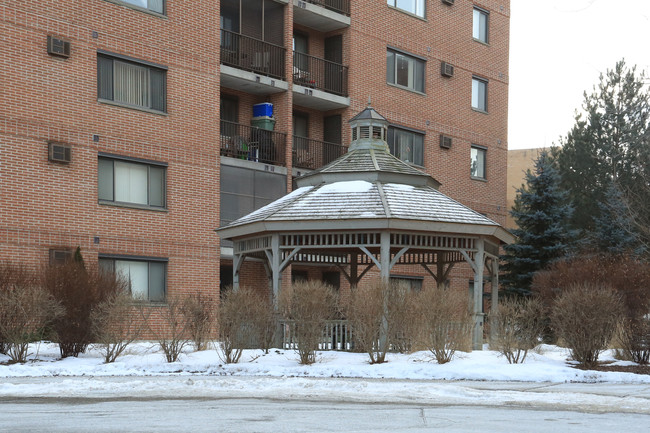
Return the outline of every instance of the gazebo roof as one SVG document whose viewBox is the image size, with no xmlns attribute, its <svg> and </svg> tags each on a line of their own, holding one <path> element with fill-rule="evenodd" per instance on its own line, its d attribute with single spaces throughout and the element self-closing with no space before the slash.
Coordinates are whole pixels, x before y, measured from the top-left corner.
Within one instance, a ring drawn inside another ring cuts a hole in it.
<svg viewBox="0 0 650 433">
<path fill-rule="evenodd" d="M 352 230 L 404 230 L 418 232 L 434 232 L 486 236 L 491 237 L 499 243 L 509 243 L 514 240 L 513 236 L 496 222 L 454 200 L 437 190 L 441 184 L 434 178 L 391 154 L 387 144 L 383 139 L 388 122 L 369 106 L 349 122 L 361 132 L 363 127 L 384 129 L 359 137 L 350 144 L 349 152 L 327 165 L 296 180 L 298 188 L 291 193 L 218 229 L 222 238 L 234 238 L 268 232 Z"/>
</svg>

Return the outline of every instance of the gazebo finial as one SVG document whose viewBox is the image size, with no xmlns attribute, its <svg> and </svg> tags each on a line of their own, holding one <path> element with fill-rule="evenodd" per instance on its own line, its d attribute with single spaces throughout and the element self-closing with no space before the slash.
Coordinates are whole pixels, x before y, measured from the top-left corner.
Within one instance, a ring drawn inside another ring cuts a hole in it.
<svg viewBox="0 0 650 433">
<path fill-rule="evenodd" d="M 367 107 L 370 108 L 371 108 L 371 95 L 368 96 L 368 100 Z"/>
</svg>

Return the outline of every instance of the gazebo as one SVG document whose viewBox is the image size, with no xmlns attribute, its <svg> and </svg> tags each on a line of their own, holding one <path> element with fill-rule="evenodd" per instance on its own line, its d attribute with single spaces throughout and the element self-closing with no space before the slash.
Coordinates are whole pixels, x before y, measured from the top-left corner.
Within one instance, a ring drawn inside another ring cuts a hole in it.
<svg viewBox="0 0 650 433">
<path fill-rule="evenodd" d="M 455 264 L 467 262 L 474 272 L 473 305 L 474 325 L 472 335 L 473 349 L 482 349 L 484 316 L 482 309 L 484 280 L 490 281 L 492 306 L 498 304 L 498 259 L 500 245 L 514 242 L 514 237 L 496 222 L 439 192 L 440 183 L 432 177 L 391 155 L 387 142 L 388 121 L 369 106 L 350 120 L 352 137 L 348 153 L 327 165 L 297 179 L 297 189 L 264 207 L 217 229 L 221 239 L 233 241 L 233 285 L 236 290 L 240 282 L 240 268 L 247 257 L 260 259 L 264 262 L 275 301 L 281 289 L 281 272 L 291 264 L 328 264 L 339 268 L 353 288 L 369 270 L 375 266 L 383 280 L 388 281 L 391 269 L 399 264 L 419 265 L 430 274 L 439 286 L 443 285 Z"/>
</svg>

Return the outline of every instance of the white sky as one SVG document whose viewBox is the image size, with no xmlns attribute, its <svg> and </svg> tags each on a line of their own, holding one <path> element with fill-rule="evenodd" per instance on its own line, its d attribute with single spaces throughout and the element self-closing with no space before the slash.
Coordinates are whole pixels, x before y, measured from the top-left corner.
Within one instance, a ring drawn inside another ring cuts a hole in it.
<svg viewBox="0 0 650 433">
<path fill-rule="evenodd" d="M 554 143 L 559 144 L 559 136 L 565 136 L 574 123 L 575 110 L 581 107 L 584 90 L 590 93 L 594 85 L 598 83 L 599 74 L 613 67 L 618 60 L 625 58 L 627 64 L 650 72 L 650 0 L 546 0 L 542 2 L 527 0 L 511 0 L 509 115 L 509 149 L 518 149 L 549 146 Z"/>
</svg>

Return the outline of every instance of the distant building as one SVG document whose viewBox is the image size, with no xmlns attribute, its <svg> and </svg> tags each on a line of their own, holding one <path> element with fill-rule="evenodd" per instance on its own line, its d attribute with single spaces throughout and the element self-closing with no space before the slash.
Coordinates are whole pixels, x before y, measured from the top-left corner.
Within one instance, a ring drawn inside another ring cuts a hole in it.
<svg viewBox="0 0 650 433">
<path fill-rule="evenodd" d="M 530 149 L 514 149 L 508 151 L 507 184 L 507 210 L 512 209 L 516 195 L 516 189 L 521 187 L 525 182 L 525 174 L 528 169 L 533 169 L 536 160 L 541 152 L 550 148 L 534 148 Z M 506 228 L 512 229 L 517 227 L 509 212 L 506 217 Z"/>
</svg>

